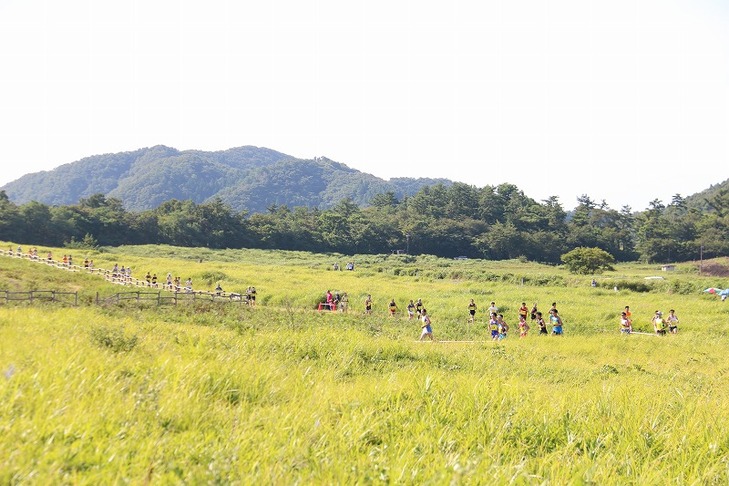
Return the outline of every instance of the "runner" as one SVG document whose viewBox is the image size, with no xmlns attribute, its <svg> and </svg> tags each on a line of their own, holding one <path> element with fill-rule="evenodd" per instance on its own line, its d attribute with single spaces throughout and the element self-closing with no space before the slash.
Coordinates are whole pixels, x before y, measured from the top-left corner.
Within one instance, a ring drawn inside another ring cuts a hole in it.
<svg viewBox="0 0 729 486">
<path fill-rule="evenodd" d="M 408 319 L 411 320 L 414 318 L 415 314 L 415 305 L 413 300 L 411 299 L 407 306 Z"/>
<path fill-rule="evenodd" d="M 503 314 L 498 314 L 497 318 L 498 324 L 498 340 L 501 340 L 506 339 L 509 328 L 509 327 L 504 318 Z"/>
<path fill-rule="evenodd" d="M 537 303 L 535 302 L 532 307 L 530 311 L 530 318 L 533 322 L 534 321 L 537 319 L 537 311 L 538 313 Z"/>
<path fill-rule="evenodd" d="M 550 311 L 550 319 L 552 326 L 552 334 L 558 336 L 563 336 L 563 323 L 561 318 L 558 314 L 556 307 L 553 307 Z M 554 303 L 553 306 L 557 306 Z"/>
<path fill-rule="evenodd" d="M 625 334 L 629 334 L 632 333 L 632 323 L 630 319 L 627 314 L 624 310 L 621 314 L 620 325 L 620 332 Z"/>
<path fill-rule="evenodd" d="M 395 317 L 397 310 L 398 310 L 397 305 L 394 298 L 393 298 L 388 305 L 389 313 L 390 317 Z"/>
<path fill-rule="evenodd" d="M 522 338 L 526 337 L 528 332 L 530 328 L 526 320 L 526 316 L 521 316 L 520 314 L 519 321 L 519 325 L 518 323 L 520 334 L 520 338 Z"/>
<path fill-rule="evenodd" d="M 669 332 L 672 334 L 677 334 L 678 330 L 677 326 L 678 326 L 679 319 L 678 318 L 675 314 L 675 310 L 670 308 L 669 313 L 669 314 L 666 319 L 668 324 Z"/>
<path fill-rule="evenodd" d="M 475 322 L 475 316 L 477 308 L 476 303 L 475 305 L 474 299 L 471 299 L 469 304 L 468 307 L 469 314 L 469 318 L 468 322 L 472 323 Z"/>
<path fill-rule="evenodd" d="M 495 302 L 492 301 L 488 310 L 489 315 L 494 314 L 498 314 L 498 308 L 495 303 Z"/>
<path fill-rule="evenodd" d="M 348 302 L 348 296 L 347 292 L 343 292 L 340 302 L 339 309 L 340 312 L 347 312 Z"/>
<path fill-rule="evenodd" d="M 421 314 L 422 327 L 421 325 L 422 332 L 421 330 L 420 342 L 427 336 L 432 342 L 434 339 L 431 324 L 431 319 L 427 314 L 427 310 L 423 309 Z"/>
<path fill-rule="evenodd" d="M 529 311 L 529 310 L 525 302 L 522 302 L 521 305 L 518 310 L 518 317 L 521 319 L 523 317 L 525 321 Z"/>
<path fill-rule="evenodd" d="M 499 324 L 498 317 L 496 313 L 492 313 L 490 314 L 489 327 L 490 333 L 492 340 L 497 340 L 498 338 L 498 334 Z"/>
</svg>

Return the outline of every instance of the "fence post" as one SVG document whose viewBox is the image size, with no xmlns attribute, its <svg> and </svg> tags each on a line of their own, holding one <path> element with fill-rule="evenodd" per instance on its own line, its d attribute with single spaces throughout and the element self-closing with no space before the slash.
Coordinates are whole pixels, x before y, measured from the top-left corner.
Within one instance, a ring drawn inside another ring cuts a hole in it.
<svg viewBox="0 0 729 486">
<path fill-rule="evenodd" d="M 74 305 L 77 306 L 78 306 L 78 291 L 77 291 L 73 294 L 75 294 L 75 298 Z"/>
</svg>

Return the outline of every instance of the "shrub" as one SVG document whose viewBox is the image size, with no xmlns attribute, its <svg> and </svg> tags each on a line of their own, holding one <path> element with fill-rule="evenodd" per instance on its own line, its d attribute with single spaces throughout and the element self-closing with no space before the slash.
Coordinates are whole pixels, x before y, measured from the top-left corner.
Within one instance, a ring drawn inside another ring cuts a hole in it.
<svg viewBox="0 0 729 486">
<path fill-rule="evenodd" d="M 625 280 L 623 281 L 605 282 L 601 285 L 608 288 L 616 287 L 620 290 L 627 290 L 644 293 L 653 290 L 653 286 L 641 281 L 629 281 Z"/>
<path fill-rule="evenodd" d="M 98 248 L 98 241 L 91 234 L 87 233 L 81 241 L 77 241 L 73 235 L 69 241 L 64 243 L 64 247 L 72 249 L 84 249 L 93 250 Z"/>
<path fill-rule="evenodd" d="M 109 349 L 115 352 L 127 352 L 133 350 L 138 343 L 138 336 L 134 335 L 130 336 L 125 335 L 123 328 L 114 328 L 103 326 L 92 329 L 91 334 L 92 341 L 99 346 L 103 348 Z"/>
</svg>

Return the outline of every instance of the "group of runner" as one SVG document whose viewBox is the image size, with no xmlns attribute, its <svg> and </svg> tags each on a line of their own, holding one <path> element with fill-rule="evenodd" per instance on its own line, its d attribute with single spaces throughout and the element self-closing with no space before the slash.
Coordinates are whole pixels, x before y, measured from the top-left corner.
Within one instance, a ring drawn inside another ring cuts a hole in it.
<svg viewBox="0 0 729 486">
<path fill-rule="evenodd" d="M 549 335 L 562 336 L 564 323 L 556 306 L 556 302 L 552 303 L 546 319 L 535 303 L 530 308 L 523 301 L 517 311 L 519 336 L 523 338 L 527 336 L 532 327 L 537 326 L 539 335 Z M 499 309 L 493 300 L 487 310 L 488 318 L 488 329 L 492 340 L 503 340 L 508 336 L 510 328 L 503 313 Z M 670 309 L 668 314 L 665 318 L 662 311 L 656 310 L 651 320 L 655 335 L 677 334 L 679 321 L 674 309 Z M 431 320 L 424 307 L 421 298 L 416 301 L 411 300 L 407 306 L 408 319 L 413 319 L 417 317 L 422 323 L 420 341 L 427 337 L 433 340 Z M 627 334 L 634 333 L 632 317 L 630 306 L 625 306 L 620 318 L 620 332 Z M 468 314 L 468 323 L 475 323 L 478 306 L 472 298 L 467 306 Z M 388 306 L 390 316 L 396 316 L 398 306 L 393 298 Z M 372 306 L 371 296 L 368 295 L 366 302 L 366 313 L 370 315 Z"/>
<path fill-rule="evenodd" d="M 523 301 L 518 310 L 518 326 L 520 338 L 526 337 L 532 327 L 529 322 L 538 327 L 540 336 L 550 334 L 547 326 L 551 326 L 551 334 L 557 336 L 563 336 L 563 322 L 554 302 L 548 312 L 549 325 L 542 312 L 538 310 L 536 302 L 530 308 Z M 418 319 L 421 323 L 421 333 L 420 340 L 427 338 L 434 340 L 433 335 L 431 319 L 421 299 L 415 300 L 411 299 L 406 308 L 409 320 Z M 488 328 L 490 332 L 490 337 L 494 340 L 502 340 L 507 337 L 510 328 L 503 313 L 499 312 L 496 303 L 492 301 L 488 309 Z M 468 322 L 473 324 L 476 320 L 477 306 L 473 298 L 468 305 Z M 394 298 L 388 303 L 388 312 L 391 317 L 396 317 L 399 308 Z M 372 298 L 369 294 L 365 301 L 365 314 L 372 314 Z"/>
<path fill-rule="evenodd" d="M 651 323 L 655 334 L 662 336 L 668 334 L 677 334 L 679 320 L 674 309 L 670 309 L 668 316 L 664 317 L 662 311 L 656 310 L 651 319 Z M 633 324 L 632 313 L 629 306 L 625 306 L 624 310 L 621 312 L 620 323 L 620 332 L 624 334 L 631 334 L 635 332 L 633 329 Z"/>
<path fill-rule="evenodd" d="M 69 254 L 64 254 L 61 259 L 57 262 L 53 259 L 53 255 L 51 251 L 48 251 L 46 255 L 45 262 L 50 264 L 59 263 L 66 267 L 74 267 L 73 255 Z M 34 261 L 42 261 L 39 259 L 37 247 L 30 247 L 27 252 L 27 258 Z M 14 251 L 12 246 L 10 246 L 7 255 L 11 256 L 24 257 L 23 251 L 21 246 L 18 246 L 16 250 Z M 86 269 L 93 269 L 93 261 L 86 258 L 83 263 L 83 267 Z"/>
<path fill-rule="evenodd" d="M 432 341 L 434 340 L 430 316 L 428 314 L 420 297 L 417 301 L 411 299 L 406 307 L 409 320 L 417 319 L 421 324 L 421 332 L 420 339 L 421 341 L 428 337 Z M 396 317 L 398 309 L 395 299 L 391 299 L 388 305 L 388 312 L 391 317 Z M 368 294 L 365 300 L 365 314 L 370 315 L 372 311 L 373 302 L 371 294 Z"/>
<path fill-rule="evenodd" d="M 518 321 L 517 325 L 520 338 L 526 337 L 533 326 L 539 327 L 539 335 L 549 335 L 548 326 L 543 314 L 538 308 L 535 302 L 530 309 L 525 302 L 522 302 L 517 311 Z M 508 335 L 510 328 L 503 314 L 499 310 L 495 302 L 492 301 L 488 310 L 489 319 L 488 324 L 489 329 L 492 340 L 504 340 Z M 548 312 L 549 316 L 548 319 L 552 329 L 551 334 L 557 336 L 563 336 L 563 322 L 555 303 L 557 302 L 553 302 Z M 469 312 L 469 322 L 474 322 L 476 306 L 472 298 L 468 306 Z"/>
<path fill-rule="evenodd" d="M 173 277 L 173 275 L 168 272 L 162 288 L 166 290 L 179 292 L 182 291 L 189 293 L 193 293 L 192 279 L 188 278 L 183 285 L 180 276 Z M 159 288 L 158 278 L 156 273 L 151 274 L 148 270 L 145 276 L 145 281 L 147 286 L 153 288 Z"/>
</svg>

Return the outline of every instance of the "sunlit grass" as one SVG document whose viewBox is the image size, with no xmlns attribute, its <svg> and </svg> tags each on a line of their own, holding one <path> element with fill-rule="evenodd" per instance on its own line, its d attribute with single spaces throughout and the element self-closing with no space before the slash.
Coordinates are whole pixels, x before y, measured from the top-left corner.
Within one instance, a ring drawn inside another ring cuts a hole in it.
<svg viewBox="0 0 729 486">
<path fill-rule="evenodd" d="M 189 269 L 191 274 L 225 273 L 225 286 L 256 285 L 264 299 L 256 309 L 227 305 L 191 305 L 141 309 L 133 305 L 81 307 L 0 305 L 0 484 L 218 483 L 271 484 L 407 483 L 547 484 L 725 484 L 729 479 L 729 416 L 727 304 L 703 293 L 634 292 L 590 287 L 588 282 L 554 269 L 560 285 L 521 285 L 518 279 L 498 282 L 395 274 L 378 268 L 389 259 L 360 264 L 354 272 L 333 272 L 327 255 L 205 252 L 203 262 L 190 257 L 195 250 L 161 249 L 174 255 L 158 255 L 150 247 L 108 251 L 94 261 L 130 263 L 135 268 Z M 501 307 L 514 329 L 516 310 L 522 300 L 546 310 L 555 300 L 565 320 L 565 337 L 516 336 L 497 343 L 488 340 L 483 316 L 492 299 Z M 0 281 L 21 286 L 27 274 L 41 286 L 48 277 L 54 285 L 71 285 L 106 292 L 119 288 L 84 276 L 0 259 Z M 675 308 L 681 320 L 679 335 L 660 338 L 653 335 L 622 336 L 617 332 L 619 311 L 630 304 L 639 329 L 647 331 L 653 310 Z M 432 315 L 435 338 L 464 342 L 418 343 L 419 325 L 404 316 L 405 303 L 421 297 Z M 464 264 L 494 273 L 542 275 L 548 270 L 534 264 L 468 261 Z M 326 289 L 349 291 L 351 311 L 345 314 L 312 310 Z M 476 324 L 468 325 L 466 307 L 471 297 L 480 305 Z M 394 297 L 403 311 L 397 319 L 388 318 L 384 305 Z M 434 272 L 452 262 L 423 258 L 422 269 Z M 372 293 L 376 312 L 365 317 L 362 298 Z M 677 274 L 672 279 L 697 277 Z"/>
</svg>

